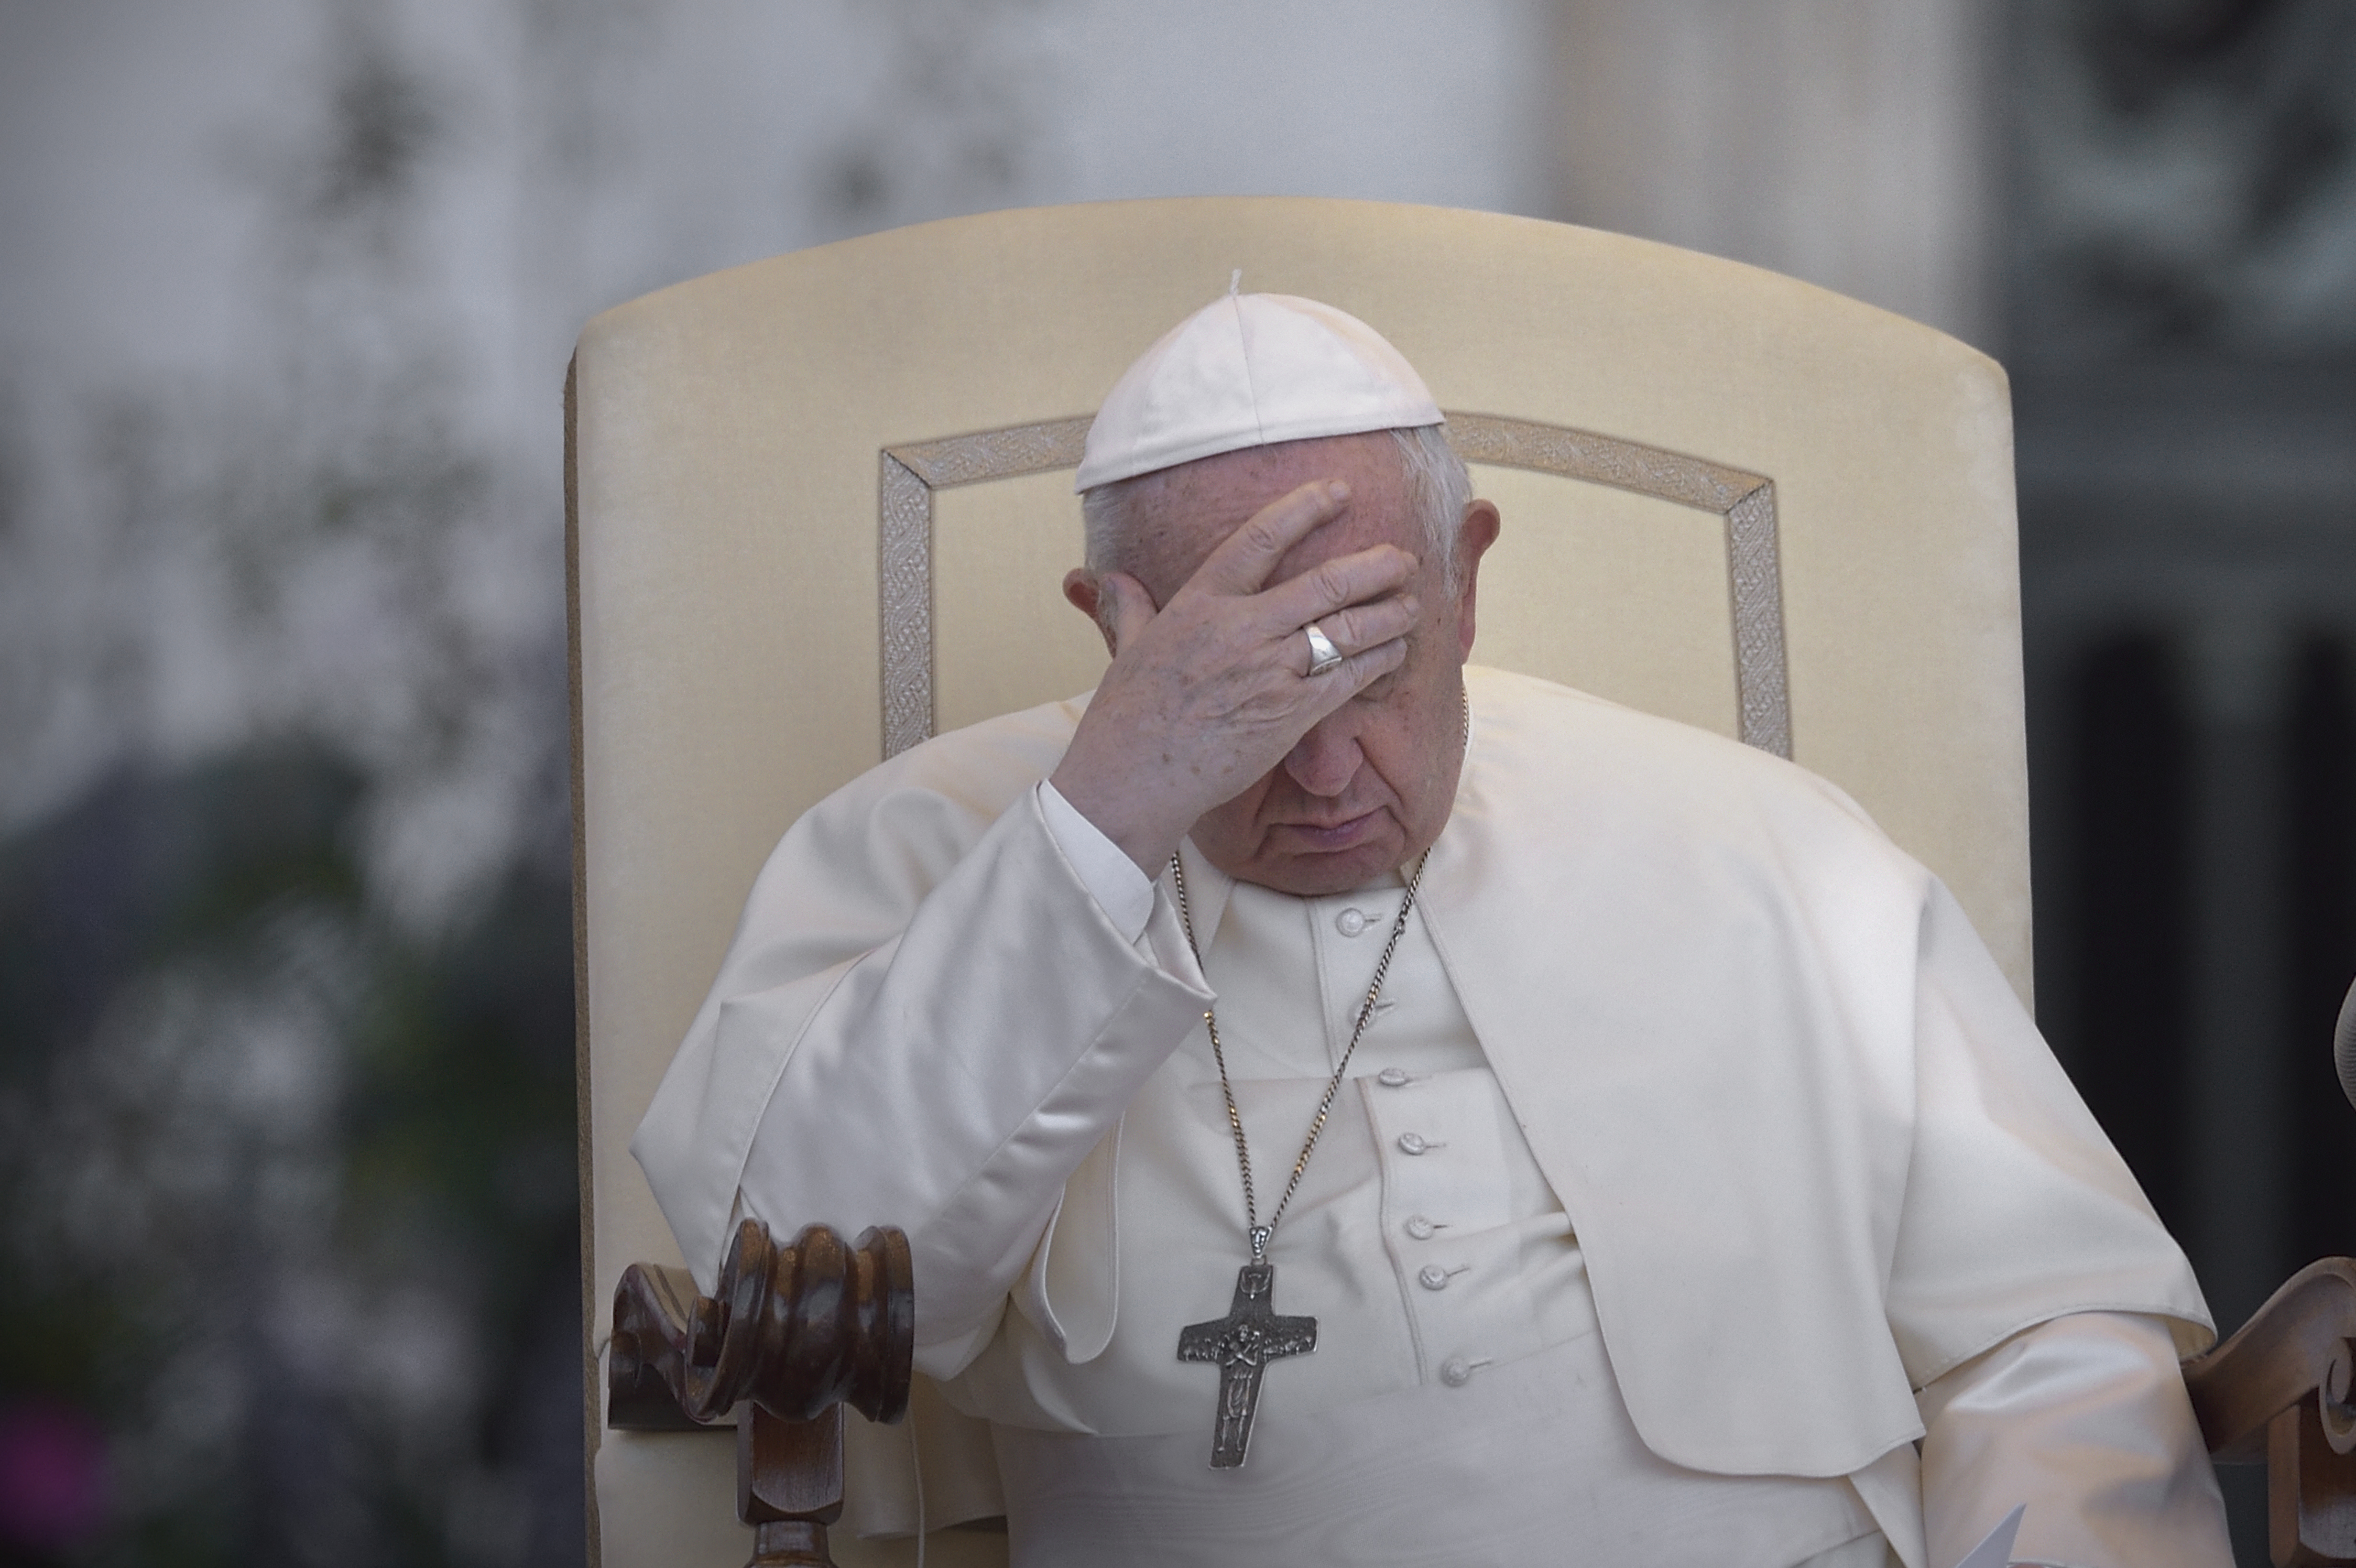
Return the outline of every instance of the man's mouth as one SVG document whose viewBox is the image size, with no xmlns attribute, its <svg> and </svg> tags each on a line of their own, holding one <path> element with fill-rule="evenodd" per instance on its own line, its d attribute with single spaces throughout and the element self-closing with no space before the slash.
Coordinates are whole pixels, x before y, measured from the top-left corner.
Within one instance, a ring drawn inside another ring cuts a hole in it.
<svg viewBox="0 0 2356 1568">
<path fill-rule="evenodd" d="M 1279 824 L 1280 827 L 1303 848 L 1323 851 L 1346 849 L 1362 842 L 1376 831 L 1383 811 L 1378 807 L 1331 824 L 1299 822 Z"/>
</svg>

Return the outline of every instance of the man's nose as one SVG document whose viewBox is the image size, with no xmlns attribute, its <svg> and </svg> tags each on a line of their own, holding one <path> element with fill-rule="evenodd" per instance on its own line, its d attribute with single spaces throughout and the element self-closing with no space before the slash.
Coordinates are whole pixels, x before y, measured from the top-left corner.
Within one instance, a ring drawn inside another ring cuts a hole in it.
<svg viewBox="0 0 2356 1568">
<path fill-rule="evenodd" d="M 1355 739 L 1330 718 L 1310 730 L 1285 758 L 1285 772 L 1308 794 L 1323 797 L 1339 796 L 1347 789 L 1362 764 L 1363 754 Z"/>
</svg>

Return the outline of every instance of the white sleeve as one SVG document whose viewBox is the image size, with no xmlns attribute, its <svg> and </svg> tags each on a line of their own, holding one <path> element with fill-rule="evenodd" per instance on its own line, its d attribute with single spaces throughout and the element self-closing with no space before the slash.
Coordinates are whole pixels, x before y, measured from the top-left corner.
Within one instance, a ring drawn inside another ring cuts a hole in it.
<svg viewBox="0 0 2356 1568">
<path fill-rule="evenodd" d="M 735 1209 L 786 1234 L 818 1221 L 850 1233 L 883 1222 L 905 1230 L 914 1253 L 920 1366 L 942 1376 L 985 1343 L 1075 1170 L 1115 1125 L 1135 1092 L 1198 1020 L 1209 997 L 1166 900 L 1153 896 L 1141 933 L 1122 932 L 1098 904 L 1046 825 L 1039 795 L 1029 788 L 931 885 L 878 902 L 873 886 L 896 874 L 893 838 L 820 821 L 795 830 L 762 875 L 720 979 L 665 1077 L 632 1146 L 701 1285 L 709 1289 Z M 861 931 L 831 961 L 809 933 Z"/>
<path fill-rule="evenodd" d="M 2169 1325 L 2158 1317 L 2086 1311 L 2061 1317 L 2020 1332 L 1929 1384 L 1918 1396 L 1926 1429 L 1922 1447 L 1922 1480 L 1929 1559 L 1934 1565 L 1955 1562 L 2017 1505 L 2027 1505 L 2011 1559 L 2014 1563 L 2075 1568 L 2232 1568 L 2222 1499 L 2181 1377 Z"/>
<path fill-rule="evenodd" d="M 1042 813 L 1047 827 L 1084 886 L 1114 925 L 1133 943 L 1143 933 L 1154 906 L 1154 885 L 1128 856 L 1045 780 L 1037 786 Z"/>
</svg>

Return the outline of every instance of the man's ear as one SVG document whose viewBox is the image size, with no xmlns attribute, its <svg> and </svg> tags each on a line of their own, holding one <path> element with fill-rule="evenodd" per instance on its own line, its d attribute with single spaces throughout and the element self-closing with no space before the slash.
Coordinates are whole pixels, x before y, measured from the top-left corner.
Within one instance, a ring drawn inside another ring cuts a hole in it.
<svg viewBox="0 0 2356 1568">
<path fill-rule="evenodd" d="M 1459 529 L 1456 550 L 1456 563 L 1459 579 L 1457 607 L 1459 622 L 1460 658 L 1469 658 L 1474 639 L 1478 570 L 1483 557 L 1498 538 L 1502 524 L 1501 514 L 1495 504 L 1482 498 L 1468 503 Z"/>
<path fill-rule="evenodd" d="M 1118 655 L 1117 640 L 1108 614 L 1111 607 L 1106 600 L 1098 575 L 1083 568 L 1075 568 L 1063 580 L 1063 597 L 1095 623 L 1110 656 Z"/>
</svg>

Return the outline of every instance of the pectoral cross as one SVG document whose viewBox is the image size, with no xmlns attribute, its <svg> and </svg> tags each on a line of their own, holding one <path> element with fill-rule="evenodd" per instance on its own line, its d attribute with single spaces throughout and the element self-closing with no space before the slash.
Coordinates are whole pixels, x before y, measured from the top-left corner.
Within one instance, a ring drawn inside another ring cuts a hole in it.
<svg viewBox="0 0 2356 1568">
<path fill-rule="evenodd" d="M 1211 1468 L 1240 1467 L 1244 1464 L 1265 1364 L 1270 1360 L 1314 1350 L 1317 1323 L 1313 1316 L 1279 1317 L 1272 1311 L 1273 1265 L 1258 1260 L 1241 1266 L 1228 1316 L 1183 1328 L 1177 1349 L 1180 1360 L 1216 1362 L 1220 1368 L 1219 1400 Z"/>
</svg>

